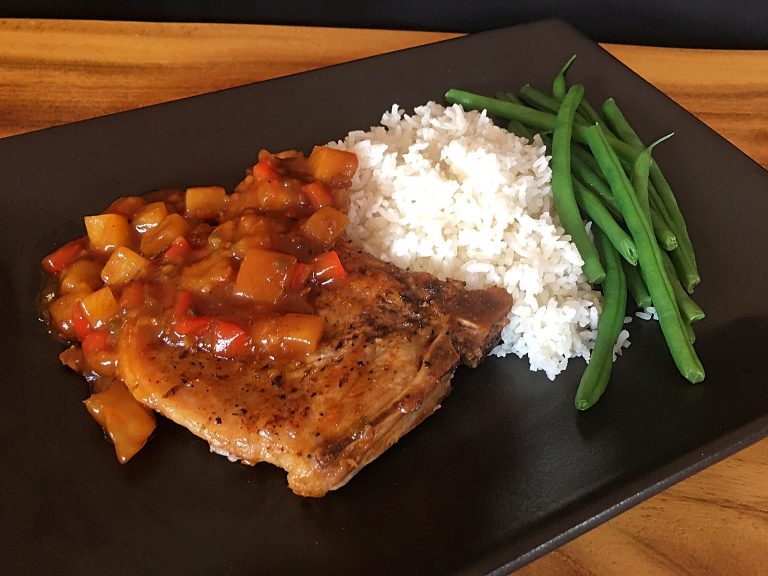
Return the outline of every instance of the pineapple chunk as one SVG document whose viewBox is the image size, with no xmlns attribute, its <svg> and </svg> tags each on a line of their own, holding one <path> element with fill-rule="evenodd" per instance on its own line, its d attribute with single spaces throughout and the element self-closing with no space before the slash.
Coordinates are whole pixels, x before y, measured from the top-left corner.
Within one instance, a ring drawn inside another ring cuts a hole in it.
<svg viewBox="0 0 768 576">
<path fill-rule="evenodd" d="M 128 196 L 117 199 L 104 213 L 114 213 L 122 215 L 128 218 L 132 218 L 136 213 L 139 210 L 144 206 L 145 200 L 138 196 Z"/>
<path fill-rule="evenodd" d="M 157 226 L 168 216 L 169 212 L 164 202 L 153 202 L 142 207 L 136 214 L 133 220 L 133 225 L 137 232 L 143 233 Z"/>
<path fill-rule="evenodd" d="M 96 329 L 104 325 L 112 319 L 117 313 L 119 309 L 119 305 L 108 285 L 104 287 L 90 294 L 82 299 L 82 308 L 92 328 Z"/>
<path fill-rule="evenodd" d="M 332 246 L 336 241 L 345 231 L 348 221 L 347 216 L 338 210 L 330 206 L 326 206 L 321 208 L 315 212 L 305 221 L 301 224 L 300 229 L 303 235 L 326 249 Z"/>
<path fill-rule="evenodd" d="M 65 269 L 61 277 L 60 288 L 62 293 L 75 292 L 80 294 L 89 293 L 101 287 L 102 283 L 100 276 L 101 272 L 101 265 L 91 260 L 78 260 Z"/>
<path fill-rule="evenodd" d="M 101 279 L 106 284 L 110 286 L 123 285 L 133 279 L 149 266 L 149 261 L 145 258 L 127 247 L 121 247 L 114 251 L 101 271 Z"/>
<path fill-rule="evenodd" d="M 262 320 L 256 323 L 253 328 L 252 335 L 253 340 L 266 352 L 271 355 L 299 355 L 314 352 L 322 338 L 324 325 L 323 319 L 319 315 L 288 313 L 279 316 Z"/>
<path fill-rule="evenodd" d="M 255 302 L 264 303 L 275 303 L 282 297 L 291 267 L 297 261 L 294 256 L 279 252 L 257 248 L 252 248 L 245 253 L 235 282 L 235 290 L 237 294 L 249 297 Z"/>
<path fill-rule="evenodd" d="M 149 258 L 154 258 L 162 253 L 178 238 L 185 235 L 189 231 L 190 227 L 189 223 L 179 214 L 173 213 L 164 218 L 160 224 L 144 233 L 141 240 L 141 251 L 143 255 Z"/>
<path fill-rule="evenodd" d="M 271 234 L 273 226 L 271 221 L 267 218 L 251 214 L 247 214 L 239 218 L 237 225 L 237 240 L 232 247 L 232 251 L 236 258 L 242 259 L 247 251 L 252 248 L 264 248 L 268 249 L 272 248 L 272 243 Z"/>
<path fill-rule="evenodd" d="M 236 239 L 237 233 L 237 226 L 234 220 L 226 220 L 212 231 L 208 239 L 208 244 L 215 250 L 221 249 L 224 245 L 232 242 Z"/>
<path fill-rule="evenodd" d="M 210 186 L 206 187 L 195 187 L 187 188 L 185 194 L 186 216 L 202 220 L 215 218 L 223 208 L 226 198 L 226 192 L 224 188 L 219 186 Z"/>
<path fill-rule="evenodd" d="M 241 260 L 249 250 L 256 248 L 261 248 L 270 249 L 272 245 L 270 238 L 256 235 L 242 237 L 232 245 L 231 249 L 234 256 Z"/>
<path fill-rule="evenodd" d="M 71 292 L 62 295 L 51 303 L 48 309 L 48 313 L 53 324 L 58 332 L 71 340 L 77 337 L 75 330 L 73 319 L 81 312 L 80 302 L 83 295 Z"/>
<path fill-rule="evenodd" d="M 309 171 L 316 178 L 326 184 L 333 184 L 338 181 L 350 181 L 357 169 L 358 165 L 358 161 L 356 155 L 352 153 L 323 146 L 315 146 L 312 151 L 308 160 Z"/>
<path fill-rule="evenodd" d="M 111 438 L 114 444 L 116 455 L 120 463 L 124 463 L 131 459 L 146 443 L 155 427 L 155 418 L 152 412 L 140 404 L 131 394 L 123 382 L 115 380 L 106 391 L 94 393 L 84 402 L 91 416 L 98 422 Z"/>
<path fill-rule="evenodd" d="M 121 246 L 130 246 L 132 239 L 132 231 L 129 223 L 126 217 L 120 214 L 111 213 L 94 216 L 86 216 L 84 220 L 91 248 L 104 253 L 110 253 L 115 249 Z"/>
</svg>

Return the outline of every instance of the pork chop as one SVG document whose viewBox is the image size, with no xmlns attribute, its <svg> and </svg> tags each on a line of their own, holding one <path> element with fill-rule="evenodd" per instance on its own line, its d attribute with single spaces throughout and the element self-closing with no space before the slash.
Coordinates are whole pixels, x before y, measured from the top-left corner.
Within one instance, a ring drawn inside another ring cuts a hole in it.
<svg viewBox="0 0 768 576">
<path fill-rule="evenodd" d="M 212 450 L 251 465 L 265 460 L 286 470 L 289 487 L 301 496 L 319 497 L 344 485 L 360 470 L 436 410 L 449 391 L 452 376 L 460 362 L 475 367 L 497 341 L 513 301 L 505 289 L 469 290 L 457 281 L 441 281 L 431 275 L 403 270 L 374 258 L 346 242 L 339 242 L 336 248 L 348 278 L 337 287 L 322 291 L 313 305 L 324 321 L 323 340 L 315 352 L 304 358 L 254 364 L 253 360 L 219 358 L 205 351 L 172 346 L 160 339 L 157 325 L 150 316 L 131 319 L 122 331 L 118 344 L 119 374 L 136 399 L 208 441 Z"/>
</svg>

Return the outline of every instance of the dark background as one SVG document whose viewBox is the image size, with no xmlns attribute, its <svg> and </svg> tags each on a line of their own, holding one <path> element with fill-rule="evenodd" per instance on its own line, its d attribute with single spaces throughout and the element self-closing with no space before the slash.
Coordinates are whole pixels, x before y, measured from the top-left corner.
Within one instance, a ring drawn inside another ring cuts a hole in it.
<svg viewBox="0 0 768 576">
<path fill-rule="evenodd" d="M 0 16 L 16 17 L 102 19 L 153 21 L 226 22 L 410 29 L 469 32 L 499 28 L 504 26 L 550 18 L 562 18 L 596 41 L 696 48 L 737 48 L 768 49 L 768 0 L 481 0 L 384 0 L 368 2 L 361 0 L 169 0 L 113 2 L 109 0 L 0 0 Z"/>
</svg>

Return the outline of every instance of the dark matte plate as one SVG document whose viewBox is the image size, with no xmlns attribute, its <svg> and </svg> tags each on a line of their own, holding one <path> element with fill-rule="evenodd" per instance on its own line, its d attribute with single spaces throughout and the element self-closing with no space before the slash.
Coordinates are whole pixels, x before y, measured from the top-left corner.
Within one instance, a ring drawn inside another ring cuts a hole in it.
<svg viewBox="0 0 768 576">
<path fill-rule="evenodd" d="M 547 22 L 501 30 L 0 141 L 2 348 L 6 360 L 0 389 L 1 469 L 0 571 L 4 573 L 121 574 L 479 574 L 515 568 L 689 474 L 764 436 L 768 427 L 768 395 L 761 356 L 768 345 L 768 260 L 763 229 L 768 218 L 768 176 L 764 170 L 584 37 L 562 23 Z M 570 78 L 584 83 L 593 102 L 613 95 L 647 140 L 674 130 L 675 138 L 656 153 L 686 212 L 704 280 L 695 295 L 709 315 L 698 327 L 697 347 L 707 370 L 707 382 L 693 387 L 678 377 L 655 323 L 632 322 L 632 345 L 618 363 L 613 381 L 598 407 L 578 415 L 571 404 L 583 363 L 576 363 L 554 382 L 528 371 L 525 359 L 490 359 L 477 370 L 458 370 L 454 391 L 441 410 L 357 476 L 347 487 L 320 500 L 299 499 L 286 488 L 284 472 L 265 464 L 250 469 L 209 453 L 207 445 L 173 423 L 161 423 L 153 441 L 127 466 L 118 465 L 108 442 L 80 404 L 87 394 L 85 382 L 57 364 L 58 346 L 36 320 L 36 295 L 41 279 L 37 261 L 55 246 L 83 232 L 81 216 L 102 210 L 113 198 L 161 187 L 236 182 L 259 149 L 309 148 L 374 123 L 393 102 L 409 107 L 440 97 L 451 86 L 488 93 L 532 83 L 544 88 L 570 54 L 579 54 Z"/>
</svg>

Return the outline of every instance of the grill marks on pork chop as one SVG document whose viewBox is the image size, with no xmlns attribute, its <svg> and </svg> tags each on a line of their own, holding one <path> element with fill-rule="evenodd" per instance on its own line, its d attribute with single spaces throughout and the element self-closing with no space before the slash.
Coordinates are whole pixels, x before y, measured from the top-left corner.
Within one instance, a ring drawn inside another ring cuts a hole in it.
<svg viewBox="0 0 768 576">
<path fill-rule="evenodd" d="M 208 441 L 213 450 L 251 464 L 266 461 L 286 469 L 291 490 L 305 496 L 320 496 L 345 484 L 356 473 L 434 411 L 450 389 L 450 379 L 460 361 L 475 367 L 496 342 L 511 305 L 511 297 L 502 289 L 467 291 L 459 281 L 439 281 L 429 274 L 409 272 L 384 263 L 342 241 L 335 247 L 349 276 L 338 287 L 321 291 L 314 305 L 324 320 L 324 337 L 316 352 L 300 359 L 254 364 L 253 360 L 217 358 L 205 352 L 170 346 L 159 338 L 157 323 L 150 317 L 139 317 L 124 327 L 119 344 L 120 374 L 136 398 Z"/>
</svg>

